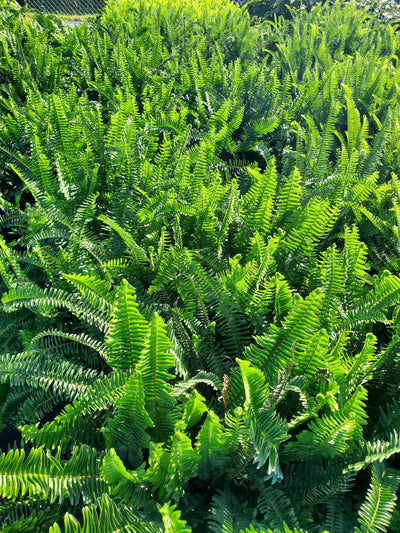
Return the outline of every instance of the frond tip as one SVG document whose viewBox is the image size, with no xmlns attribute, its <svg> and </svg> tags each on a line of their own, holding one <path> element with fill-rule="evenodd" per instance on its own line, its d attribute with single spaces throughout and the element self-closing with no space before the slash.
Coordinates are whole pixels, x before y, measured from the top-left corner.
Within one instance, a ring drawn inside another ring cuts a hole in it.
<svg viewBox="0 0 400 533">
<path fill-rule="evenodd" d="M 375 463 L 372 470 L 372 476 L 370 486 L 368 490 L 366 498 L 359 511 L 359 523 L 361 528 L 355 528 L 355 533 L 378 533 L 387 531 L 396 503 L 397 497 L 397 489 L 400 481 L 398 473 L 390 470 L 385 470 L 384 466 L 380 463 Z"/>
<path fill-rule="evenodd" d="M 82 511 L 83 525 L 71 514 L 67 512 L 64 517 L 63 528 L 56 523 L 50 528 L 49 533 L 60 533 L 63 531 L 67 533 L 114 533 L 118 531 L 129 533 L 160 533 L 160 529 L 152 522 L 132 511 L 117 505 L 107 494 L 104 494 L 99 502 L 98 506 L 94 505 L 84 507 Z"/>
</svg>

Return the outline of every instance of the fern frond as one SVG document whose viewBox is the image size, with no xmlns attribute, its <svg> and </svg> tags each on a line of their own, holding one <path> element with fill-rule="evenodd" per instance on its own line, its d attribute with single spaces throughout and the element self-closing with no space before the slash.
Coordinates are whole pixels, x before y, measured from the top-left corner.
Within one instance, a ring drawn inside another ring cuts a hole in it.
<svg viewBox="0 0 400 533">
<path fill-rule="evenodd" d="M 184 492 L 186 484 L 190 478 L 196 477 L 200 460 L 199 452 L 193 448 L 190 438 L 181 431 L 176 430 L 173 437 L 169 457 L 169 461 L 166 470 L 166 477 L 160 489 L 160 497 L 178 501 L 182 496 Z"/>
<path fill-rule="evenodd" d="M 145 475 L 145 463 L 142 463 L 137 469 L 133 471 L 126 468 L 114 449 L 111 448 L 104 457 L 102 468 L 102 473 L 108 484 L 113 486 L 113 491 L 119 500 L 126 502 L 137 509 L 144 508 L 151 508 L 150 501 L 152 497 L 149 491 L 151 484 L 149 479 L 150 475 Z M 165 472 L 164 468 L 159 470 L 158 475 L 162 477 Z M 152 451 L 152 444 L 150 444 L 150 450 L 149 463 L 152 459 L 151 453 Z M 162 449 L 161 453 L 167 455 Z"/>
<path fill-rule="evenodd" d="M 311 337 L 319 328 L 319 312 L 322 306 L 323 300 L 323 295 L 322 290 L 318 289 L 313 292 L 304 300 L 298 299 L 283 322 L 281 329 L 271 324 L 269 333 L 262 336 L 256 337 L 257 345 L 253 345 L 246 349 L 245 354 L 246 358 L 264 371 L 268 378 L 272 382 L 279 369 L 290 366 L 295 360 L 295 354 L 298 352 L 306 352 Z"/>
<path fill-rule="evenodd" d="M 388 441 L 375 440 L 366 442 L 363 448 L 364 458 L 360 461 L 356 463 L 350 464 L 346 467 L 346 472 L 358 471 L 373 463 L 382 463 L 393 455 L 400 453 L 400 433 L 392 428 L 390 431 L 390 437 Z"/>
<path fill-rule="evenodd" d="M 85 299 L 95 308 L 110 314 L 112 297 L 111 284 L 94 276 L 64 274 L 64 277 L 74 286 L 75 286 Z"/>
<path fill-rule="evenodd" d="M 181 512 L 175 509 L 178 506 L 167 503 L 158 509 L 162 517 L 164 528 L 164 533 L 192 533 L 192 528 L 188 527 L 186 522 L 180 518 Z"/>
<path fill-rule="evenodd" d="M 291 442 L 287 444 L 284 452 L 284 457 L 300 459 L 310 459 L 314 457 L 335 457 L 347 451 L 354 436 L 357 426 L 356 421 L 350 412 L 347 416 L 339 412 L 328 415 L 324 415 L 309 424 L 309 429 L 302 431 L 298 436 L 295 442 Z"/>
<path fill-rule="evenodd" d="M 303 375 L 312 380 L 318 372 L 324 369 L 326 365 L 325 361 L 325 357 L 328 351 L 329 342 L 329 338 L 326 330 L 322 329 L 310 337 L 309 343 L 304 351 L 296 351 L 296 355 L 294 363 L 296 374 Z"/>
<path fill-rule="evenodd" d="M 65 348 L 64 344 L 58 342 L 58 339 L 64 339 L 85 347 L 87 347 L 97 352 L 103 359 L 107 360 L 106 350 L 103 342 L 97 340 L 84 333 L 77 334 L 54 329 L 43 331 L 36 335 L 31 341 L 31 345 L 32 349 L 43 348 L 49 351 L 56 352 L 65 355 Z"/>
<path fill-rule="evenodd" d="M 267 401 L 269 392 L 264 383 L 265 378 L 263 373 L 259 369 L 252 367 L 248 361 L 242 361 L 238 360 L 246 395 L 246 402 L 249 409 L 250 434 L 255 451 L 255 462 L 261 467 L 269 460 L 268 475 L 272 475 L 276 479 L 282 478 L 277 449 L 288 437 L 287 431 L 288 427 L 286 422 L 275 412 L 273 408 L 267 408 Z"/>
<path fill-rule="evenodd" d="M 49 533 L 60 533 L 63 531 L 66 533 L 96 533 L 101 531 L 103 533 L 115 533 L 118 531 L 124 531 L 127 533 L 160 533 L 160 527 L 155 523 L 146 517 L 136 513 L 132 510 L 118 505 L 109 495 L 105 494 L 99 500 L 98 505 L 94 505 L 82 508 L 82 525 L 71 513 L 66 513 L 63 521 L 62 528 L 56 523 L 50 527 Z"/>
<path fill-rule="evenodd" d="M 334 224 L 340 211 L 339 206 L 331 207 L 328 202 L 314 198 L 308 203 L 305 209 L 301 220 L 297 221 L 296 225 L 287 235 L 284 240 L 287 251 L 291 254 L 300 253 L 306 254 L 310 253 L 315 243 L 321 240 L 330 230 Z"/>
<path fill-rule="evenodd" d="M 208 372 L 201 371 L 187 381 L 179 383 L 174 386 L 172 394 L 176 397 L 180 396 L 194 387 L 198 384 L 205 384 L 217 391 L 221 390 L 221 381 L 217 376 L 212 373 Z"/>
<path fill-rule="evenodd" d="M 106 328 L 106 324 L 107 314 L 101 311 L 94 311 L 90 305 L 81 300 L 74 294 L 69 293 L 60 289 L 43 289 L 33 286 L 24 286 L 9 290 L 2 298 L 3 308 L 7 313 L 22 308 L 37 308 L 41 312 L 48 312 L 53 308 L 66 308 L 79 318 L 82 318 L 90 324 L 97 326 L 103 332 Z"/>
<path fill-rule="evenodd" d="M 125 243 L 133 257 L 135 262 L 139 264 L 144 263 L 148 263 L 148 258 L 146 253 L 144 249 L 136 243 L 134 239 L 131 234 L 122 228 L 115 222 L 106 216 L 102 214 L 99 219 L 118 234 Z"/>
<path fill-rule="evenodd" d="M 84 369 L 79 365 L 74 364 L 68 361 L 55 361 L 50 359 L 41 351 L 29 351 L 17 354 L 9 354 L 0 356 L 0 381 L 3 383 L 10 383 L 11 386 L 18 386 L 27 385 L 34 388 L 49 389 L 58 394 L 63 398 L 74 399 L 81 396 L 86 390 L 99 376 L 97 371 Z"/>
<path fill-rule="evenodd" d="M 240 501 L 228 488 L 223 491 L 219 491 L 213 498 L 213 503 L 211 509 L 210 518 L 208 522 L 208 525 L 211 530 L 216 533 L 231 533 L 235 531 L 240 531 L 248 527 L 252 521 L 250 517 L 245 515 L 245 511 Z"/>
<path fill-rule="evenodd" d="M 300 206 L 300 200 L 302 196 L 303 191 L 301 183 L 302 178 L 298 170 L 295 168 L 280 191 L 279 200 L 276 209 L 276 215 L 277 219 L 288 216 L 294 209 Z"/>
<path fill-rule="evenodd" d="M 41 427 L 37 424 L 25 425 L 20 428 L 22 434 L 25 440 L 34 441 L 38 446 L 44 445 L 48 448 L 54 448 L 60 445 L 64 445 L 76 441 L 80 442 L 85 424 L 85 417 L 95 416 L 99 412 L 106 410 L 115 405 L 116 401 L 124 395 L 124 391 L 126 384 L 126 377 L 122 372 L 114 371 L 110 375 L 96 381 L 92 386 L 87 388 L 84 395 L 77 399 L 71 404 L 66 405 L 60 414 L 55 417 L 51 422 L 47 422 Z"/>
<path fill-rule="evenodd" d="M 201 479 L 206 480 L 215 479 L 224 472 L 225 467 L 230 457 L 230 448 L 226 433 L 224 435 L 223 427 L 217 415 L 211 411 L 209 411 L 202 427 L 197 436 L 196 448 L 200 455 L 201 459 L 198 466 L 198 474 Z"/>
<path fill-rule="evenodd" d="M 253 183 L 249 190 L 243 197 L 243 208 L 246 209 L 246 217 L 248 226 L 254 231 L 258 231 L 262 234 L 267 234 L 271 226 L 272 220 L 272 211 L 274 206 L 277 183 L 277 172 L 275 163 L 273 160 L 263 174 L 254 169 L 248 168 L 248 171 L 253 179 Z"/>
<path fill-rule="evenodd" d="M 67 498 L 73 503 L 78 501 L 82 498 L 84 502 L 94 502 L 106 491 L 105 482 L 101 479 L 97 452 L 82 446 L 73 450 L 71 458 L 65 461 L 60 458 L 60 451 L 53 455 L 41 448 L 32 448 L 27 455 L 23 449 L 11 451 L 0 456 L 0 489 L 2 497 L 13 500 L 25 497 L 48 498 L 51 503 L 57 500 L 62 501 Z"/>
<path fill-rule="evenodd" d="M 391 274 L 386 270 L 379 276 L 374 277 L 374 285 L 372 290 L 353 307 L 346 315 L 344 319 L 339 323 L 341 328 L 346 328 L 349 326 L 359 324 L 365 322 L 380 322 L 387 323 L 386 313 L 389 307 L 398 303 L 400 299 L 400 278 Z"/>
<path fill-rule="evenodd" d="M 112 312 L 112 316 L 107 334 L 105 340 L 107 351 L 108 363 L 115 368 L 120 368 L 124 370 L 134 369 L 138 363 L 140 355 L 143 349 L 147 328 L 147 322 L 141 314 L 136 301 L 136 294 L 134 288 L 125 280 L 123 280 L 117 290 Z"/>
<path fill-rule="evenodd" d="M 118 411 L 117 415 L 109 421 L 109 427 L 107 439 L 111 447 L 115 448 L 119 456 L 129 464 L 132 468 L 136 468 L 143 460 L 142 448 L 148 448 L 149 436 L 146 432 L 147 428 L 153 425 L 145 409 L 144 404 L 145 398 L 142 380 L 139 373 L 135 373 L 127 381 L 123 396 L 117 400 L 115 406 Z"/>
<path fill-rule="evenodd" d="M 377 533 L 387 531 L 396 502 L 397 498 L 397 490 L 399 482 L 398 476 L 394 476 L 389 470 L 385 470 L 383 466 L 379 464 L 375 464 L 372 470 L 372 476 L 370 486 L 367 493 L 366 498 L 359 511 L 359 523 L 361 527 L 354 530 L 358 533 Z"/>
<path fill-rule="evenodd" d="M 164 442 L 167 437 L 172 433 L 173 427 L 173 415 L 172 411 L 175 401 L 171 393 L 173 388 L 167 383 L 173 376 L 167 371 L 174 367 L 174 355 L 172 349 L 172 344 L 167 336 L 164 322 L 156 313 L 149 326 L 137 367 L 137 369 L 141 374 L 143 382 L 145 394 L 145 407 L 155 427 L 151 429 L 152 438 L 159 442 Z"/>
<path fill-rule="evenodd" d="M 285 525 L 290 528 L 299 528 L 299 522 L 292 504 L 290 500 L 285 494 L 285 493 L 276 487 L 270 486 L 262 490 L 258 499 L 258 509 L 264 514 L 264 522 L 274 529 L 281 529 L 285 527 Z"/>
<path fill-rule="evenodd" d="M 325 298 L 324 299 L 322 314 L 322 324 L 326 320 L 334 322 L 337 314 L 336 305 L 336 301 L 339 295 L 342 294 L 345 284 L 346 269 L 344 267 L 342 258 L 336 246 L 334 245 L 321 254 L 320 268 L 321 278 Z"/>
<path fill-rule="evenodd" d="M 2 509 L 0 515 L 3 533 L 18 533 L 21 531 L 28 533 L 34 533 L 53 521 L 58 518 L 59 514 L 54 506 L 49 506 L 48 501 L 39 499 L 33 502 L 28 505 L 23 502 L 7 501 L 3 499 L 2 504 Z"/>
</svg>

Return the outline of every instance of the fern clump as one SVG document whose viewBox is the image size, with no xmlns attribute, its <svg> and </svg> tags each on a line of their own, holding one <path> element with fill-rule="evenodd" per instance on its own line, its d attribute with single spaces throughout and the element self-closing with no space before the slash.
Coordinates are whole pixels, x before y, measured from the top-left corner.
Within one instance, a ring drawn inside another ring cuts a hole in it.
<svg viewBox="0 0 400 533">
<path fill-rule="evenodd" d="M 123 0 L 109 3 L 95 21 L 70 29 L 56 18 L 30 13 L 16 5 L 0 3 L 0 292 L 0 524 L 3 532 L 225 532 L 239 533 L 397 531 L 400 438 L 399 385 L 400 233 L 399 84 L 398 62 L 400 39 L 394 28 L 349 2 L 293 12 L 290 20 L 262 21 L 228 0 L 202 1 Z"/>
</svg>

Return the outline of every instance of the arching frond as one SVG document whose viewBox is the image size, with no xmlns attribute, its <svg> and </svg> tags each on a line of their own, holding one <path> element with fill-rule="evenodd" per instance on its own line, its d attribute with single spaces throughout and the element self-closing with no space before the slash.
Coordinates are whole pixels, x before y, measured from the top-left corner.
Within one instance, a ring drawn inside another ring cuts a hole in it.
<svg viewBox="0 0 400 533">
<path fill-rule="evenodd" d="M 99 531 L 106 533 L 113 533 L 123 530 L 129 533 L 161 533 L 160 526 L 152 521 L 148 521 L 146 517 L 131 510 L 122 508 L 115 503 L 108 495 L 103 495 L 97 506 L 93 505 L 82 508 L 82 524 L 74 516 L 69 513 L 65 514 L 63 522 L 59 522 L 62 526 L 62 528 L 56 523 L 50 528 L 49 533 L 61 533 L 62 530 L 66 533 L 95 533 Z"/>
<path fill-rule="evenodd" d="M 72 502 L 78 501 L 82 498 L 84 502 L 95 502 L 105 490 L 104 482 L 100 476 L 98 457 L 95 451 L 85 447 L 74 448 L 70 459 L 65 461 L 60 458 L 60 449 L 53 455 L 41 448 L 32 448 L 27 455 L 24 450 L 12 450 L 6 454 L 4 452 L 0 457 L 1 496 L 13 500 L 27 495 L 31 497 L 48 498 L 50 503 L 67 498 Z"/>
</svg>

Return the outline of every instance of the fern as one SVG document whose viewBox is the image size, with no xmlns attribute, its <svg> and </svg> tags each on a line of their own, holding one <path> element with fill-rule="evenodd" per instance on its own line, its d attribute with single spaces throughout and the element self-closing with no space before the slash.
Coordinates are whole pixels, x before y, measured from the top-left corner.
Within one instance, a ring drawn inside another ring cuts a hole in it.
<svg viewBox="0 0 400 533">
<path fill-rule="evenodd" d="M 22 307 L 31 308 L 38 308 L 44 313 L 48 312 L 55 307 L 66 308 L 79 317 L 83 317 L 90 324 L 96 325 L 100 329 L 104 330 L 107 326 L 105 321 L 107 314 L 103 312 L 95 312 L 89 304 L 81 301 L 75 295 L 59 289 L 42 290 L 36 287 L 28 286 L 10 290 L 2 299 L 5 311 L 9 312 Z"/>
<path fill-rule="evenodd" d="M 121 509 L 108 495 L 103 495 L 97 506 L 93 505 L 83 508 L 82 512 L 83 516 L 83 525 L 70 513 L 65 514 L 62 526 L 62 528 L 57 524 L 52 525 L 49 531 L 52 533 L 59 533 L 64 530 L 69 533 L 79 533 L 86 531 L 91 533 L 97 531 L 104 531 L 104 533 L 111 533 L 123 527 L 127 532 L 150 533 L 158 533 L 161 529 L 153 522 L 147 522 L 145 518 L 129 510 Z"/>
<path fill-rule="evenodd" d="M 109 421 L 109 435 L 106 440 L 108 440 L 110 447 L 115 448 L 119 456 L 124 459 L 134 467 L 139 465 L 142 461 L 142 448 L 147 448 L 149 444 L 149 437 L 145 430 L 153 425 L 144 407 L 144 391 L 141 377 L 139 373 L 132 375 L 127 382 L 124 396 L 115 402 L 118 413 L 114 418 Z"/>
<path fill-rule="evenodd" d="M 2 505 L 0 516 L 3 531 L 139 531 L 297 532 L 302 531 L 382 531 L 397 528 L 396 500 L 399 445 L 398 386 L 400 222 L 398 87 L 400 81 L 396 66 L 400 39 L 394 28 L 349 1 L 284 11 L 288 16 L 264 22 L 249 15 L 260 8 L 281 12 L 283 6 L 254 3 L 243 9 L 226 0 L 177 0 L 173 5 L 157 0 L 122 0 L 108 4 L 94 21 L 67 30 L 57 17 L 32 13 L 0 0 L 0 292 L 0 421 L 3 455 L 0 459 Z M 364 484 L 369 469 L 373 472 L 369 490 Z"/>
<path fill-rule="evenodd" d="M 55 455 L 51 455 L 42 448 L 32 448 L 26 456 L 24 450 L 11 451 L 0 456 L 1 496 L 13 500 L 26 495 L 41 498 L 48 498 L 51 504 L 57 500 L 61 501 L 66 497 L 73 503 L 81 498 L 87 502 L 95 501 L 104 492 L 104 484 L 100 476 L 97 454 L 88 448 L 74 448 L 70 459 L 66 461 L 60 460 L 60 449 Z"/>
<path fill-rule="evenodd" d="M 164 529 L 165 533 L 189 533 L 192 531 L 180 517 L 181 512 L 176 510 L 176 505 L 170 505 L 166 504 L 159 509 L 163 520 Z"/>
<path fill-rule="evenodd" d="M 356 422 L 349 412 L 347 416 L 340 413 L 323 416 L 310 423 L 309 430 L 302 431 L 295 442 L 288 443 L 285 450 L 289 457 L 308 458 L 322 456 L 333 457 L 343 453 L 348 449 L 356 428 Z"/>
<path fill-rule="evenodd" d="M 275 490 L 271 487 L 266 487 L 260 494 L 258 505 L 259 509 L 264 515 L 265 522 L 271 527 L 275 529 L 288 527 L 293 528 L 299 527 L 298 521 L 290 501 L 281 490 Z"/>
<path fill-rule="evenodd" d="M 296 352 L 305 350 L 308 343 L 310 334 L 312 335 L 319 328 L 318 312 L 321 307 L 323 298 L 322 292 L 318 290 L 310 295 L 305 301 L 299 299 L 297 304 L 295 304 L 279 329 L 272 325 L 269 333 L 257 339 L 259 346 L 254 345 L 248 348 L 246 352 L 246 358 L 264 371 L 271 380 L 278 370 L 286 365 L 292 364 Z"/>
<path fill-rule="evenodd" d="M 86 423 L 85 417 L 110 408 L 124 393 L 124 389 L 126 385 L 126 377 L 122 374 L 118 372 L 113 372 L 110 376 L 97 380 L 93 386 L 86 389 L 86 393 L 81 398 L 77 399 L 71 404 L 66 405 L 60 414 L 51 421 L 44 424 L 41 428 L 39 424 L 27 425 L 21 428 L 24 439 L 34 441 L 39 445 L 43 444 L 48 448 L 52 448 L 72 441 L 80 441 L 80 436 L 85 434 L 84 430 Z M 74 429 L 76 425 L 76 432 Z"/>
<path fill-rule="evenodd" d="M 245 510 L 241 510 L 238 500 L 232 492 L 227 490 L 214 496 L 213 503 L 209 525 L 210 529 L 215 532 L 232 533 L 240 530 L 250 525 L 250 518 L 246 514 Z"/>
<path fill-rule="evenodd" d="M 88 386 L 92 384 L 98 377 L 98 372 L 93 370 L 85 370 L 79 366 L 67 361 L 63 361 L 55 362 L 48 359 L 42 351 L 38 352 L 31 351 L 19 354 L 5 355 L 1 356 L 0 369 L 0 382 L 8 382 L 13 386 L 17 386 L 26 385 L 35 388 L 51 389 L 62 397 L 73 399 L 82 395 Z"/>
<path fill-rule="evenodd" d="M 198 467 L 198 474 L 200 479 L 207 480 L 215 479 L 224 472 L 230 455 L 227 438 L 219 419 L 212 411 L 209 411 L 206 419 L 201 429 L 198 434 L 196 445 L 201 458 Z"/>
<path fill-rule="evenodd" d="M 147 328 L 147 324 L 140 312 L 135 297 L 135 292 L 132 286 L 124 279 L 119 286 L 114 305 L 110 325 L 105 341 L 107 348 L 107 357 L 110 365 L 116 368 L 120 368 L 126 370 L 135 368 L 139 361 L 140 354 L 142 350 Z"/>
<path fill-rule="evenodd" d="M 166 334 L 165 325 L 162 319 L 156 313 L 149 326 L 148 332 L 144 341 L 144 347 L 140 355 L 137 367 L 137 370 L 141 373 L 145 392 L 145 406 L 154 425 L 154 430 L 152 430 L 152 438 L 157 442 L 163 442 L 165 438 L 172 433 L 173 415 L 172 409 L 174 404 L 174 400 L 170 394 L 171 388 L 167 383 L 173 376 L 168 372 L 174 365 L 174 356 L 172 350 L 172 345 Z"/>
<path fill-rule="evenodd" d="M 361 506 L 359 513 L 359 523 L 362 528 L 356 528 L 357 532 L 365 531 L 366 532 L 372 532 L 385 531 L 389 525 L 391 517 L 397 498 L 396 492 L 398 485 L 398 480 L 396 476 L 391 475 L 391 472 L 386 470 L 381 466 L 376 465 L 372 471 L 372 477 L 370 486 L 368 490 L 365 502 Z"/>
</svg>

